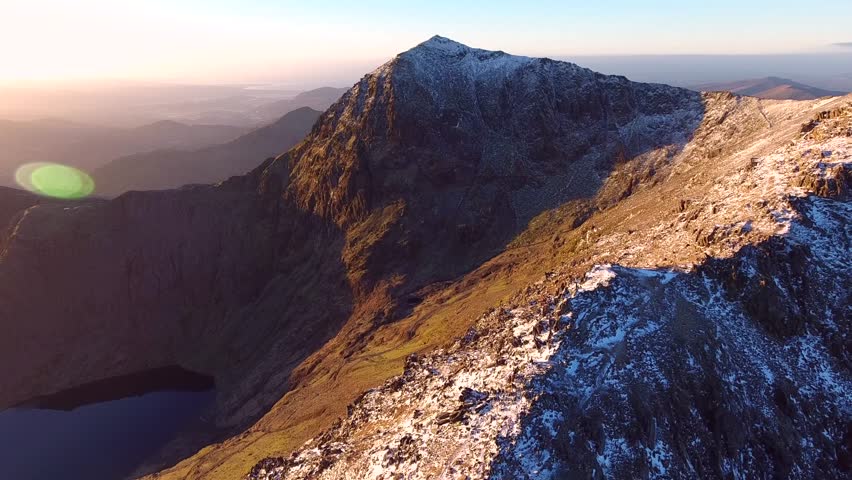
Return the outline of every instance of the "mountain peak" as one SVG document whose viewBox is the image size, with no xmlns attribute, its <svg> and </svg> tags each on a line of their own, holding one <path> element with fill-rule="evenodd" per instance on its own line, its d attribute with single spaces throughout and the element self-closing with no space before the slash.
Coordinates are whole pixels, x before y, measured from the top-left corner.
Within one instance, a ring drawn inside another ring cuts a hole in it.
<svg viewBox="0 0 852 480">
<path fill-rule="evenodd" d="M 472 50 L 472 48 L 451 39 L 439 35 L 435 35 L 429 39 L 414 48 L 424 47 L 443 50 L 451 52 L 463 52 Z"/>
<path fill-rule="evenodd" d="M 528 61 L 533 59 L 528 57 L 513 55 L 497 50 L 488 50 L 471 47 L 451 39 L 438 35 L 436 35 L 400 55 L 405 56 L 424 54 L 429 57 L 446 55 L 459 58 L 471 56 L 479 60 L 484 60 L 496 58 L 504 58 Z"/>
<path fill-rule="evenodd" d="M 408 66 L 409 73 L 418 79 L 420 83 L 436 83 L 431 90 L 443 90 L 453 79 L 468 78 L 479 78 L 496 74 L 502 79 L 509 72 L 536 62 L 535 58 L 512 55 L 502 51 L 496 51 L 474 48 L 442 36 L 437 35 L 400 54 L 395 59 L 379 69 L 390 68 L 398 69 L 400 59 Z"/>
</svg>

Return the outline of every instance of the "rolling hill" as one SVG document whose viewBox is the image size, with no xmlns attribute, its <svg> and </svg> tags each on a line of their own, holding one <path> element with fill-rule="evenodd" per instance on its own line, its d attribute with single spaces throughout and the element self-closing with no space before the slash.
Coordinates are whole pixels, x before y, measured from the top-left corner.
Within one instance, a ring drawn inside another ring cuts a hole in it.
<svg viewBox="0 0 852 480">
<path fill-rule="evenodd" d="M 691 88 L 698 91 L 729 91 L 736 94 L 768 99 L 789 100 L 807 100 L 833 96 L 841 96 L 849 93 L 822 89 L 779 77 L 767 77 L 755 79 L 723 83 L 702 84 Z"/>
</svg>

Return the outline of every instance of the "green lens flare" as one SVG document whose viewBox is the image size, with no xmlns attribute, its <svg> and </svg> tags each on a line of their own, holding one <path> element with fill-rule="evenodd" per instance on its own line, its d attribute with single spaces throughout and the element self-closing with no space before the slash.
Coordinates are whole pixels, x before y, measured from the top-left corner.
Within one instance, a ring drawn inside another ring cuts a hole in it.
<svg viewBox="0 0 852 480">
<path fill-rule="evenodd" d="M 56 198 L 67 199 L 77 199 L 86 197 L 94 191 L 94 182 L 90 176 L 81 170 L 65 165 L 49 163 L 34 163 L 21 166 L 16 172 L 16 180 L 19 185 L 35 193 Z"/>
</svg>

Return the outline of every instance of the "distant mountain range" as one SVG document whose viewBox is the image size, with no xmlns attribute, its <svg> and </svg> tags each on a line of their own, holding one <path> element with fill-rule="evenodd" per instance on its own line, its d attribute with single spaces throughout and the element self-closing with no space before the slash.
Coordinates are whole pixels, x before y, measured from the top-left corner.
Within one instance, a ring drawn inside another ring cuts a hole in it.
<svg viewBox="0 0 852 480">
<path fill-rule="evenodd" d="M 255 112 L 258 118 L 272 120 L 279 118 L 283 115 L 297 108 L 304 107 L 309 107 L 315 110 L 323 111 L 329 107 L 332 103 L 340 98 L 348 89 L 344 88 L 324 87 L 300 93 L 291 99 L 280 100 L 270 103 L 259 108 Z"/>
<path fill-rule="evenodd" d="M 229 142 L 196 150 L 158 150 L 121 157 L 93 171 L 97 195 L 114 196 L 129 190 L 156 190 L 176 187 L 187 184 L 214 183 L 235 175 L 243 174 L 261 164 L 264 160 L 292 147 L 306 136 L 321 113 L 306 106 L 289 112 L 273 124 L 255 130 Z"/>
<path fill-rule="evenodd" d="M 165 118 L 180 118 L 163 120 L 133 128 L 106 127 L 57 118 L 28 121 L 0 120 L 0 186 L 15 186 L 14 171 L 21 165 L 33 162 L 51 162 L 69 165 L 89 171 L 104 167 L 99 173 L 108 181 L 102 193 L 119 193 L 127 189 L 164 188 L 190 183 L 214 182 L 254 167 L 267 156 L 276 154 L 288 148 L 305 135 L 316 118 L 314 113 L 302 112 L 280 123 L 285 114 L 303 107 L 323 111 L 342 95 L 344 89 L 323 87 L 301 93 L 284 100 L 266 101 L 231 98 L 211 99 L 207 101 L 178 103 L 156 107 Z M 163 170 L 168 159 L 185 159 L 201 153 L 215 159 L 192 175 L 189 171 Z M 112 161 L 127 168 L 127 172 L 120 172 L 114 167 L 105 167 Z M 152 161 L 152 168 L 130 164 L 130 162 Z M 244 135 L 239 144 L 225 145 Z M 227 159 L 236 159 L 230 168 L 226 167 Z M 196 151 L 214 145 L 218 148 L 202 151 Z M 281 136 L 275 140 L 273 132 L 278 132 Z"/>
<path fill-rule="evenodd" d="M 32 162 L 52 162 L 66 164 L 85 169 L 95 168 L 117 157 L 161 148 L 184 149 L 193 149 L 229 141 L 247 132 L 248 128 L 223 125 L 189 125 L 172 121 L 162 121 L 135 128 L 115 128 L 83 124 L 59 119 L 46 119 L 28 122 L 0 120 L 0 185 L 10 186 L 14 184 L 14 172 L 18 166 Z"/>
<path fill-rule="evenodd" d="M 253 96 L 245 94 L 228 97 L 161 105 L 156 109 L 167 118 L 194 123 L 239 125 L 253 127 L 266 125 L 277 120 L 287 113 L 301 107 L 309 107 L 315 110 L 323 111 L 342 95 L 347 89 L 330 87 L 322 87 L 299 93 L 289 98 L 270 100 L 262 95 Z"/>
<path fill-rule="evenodd" d="M 0 118 L 21 121 L 35 120 L 46 117 L 57 117 L 89 124 L 132 128 L 165 119 L 192 124 L 218 124 L 256 127 L 261 125 L 243 115 L 270 103 L 283 99 L 291 99 L 301 91 L 279 86 L 233 85 L 186 85 L 152 84 L 141 82 L 88 82 L 63 85 L 26 86 L 12 87 L 0 85 Z M 243 120 L 249 123 L 233 123 L 234 118 Z"/>
<path fill-rule="evenodd" d="M 691 88 L 697 91 L 729 91 L 736 94 L 769 99 L 800 100 L 809 100 L 824 97 L 844 95 L 849 92 L 832 91 L 811 86 L 788 79 L 776 77 L 761 78 L 721 83 L 712 83 L 697 85 Z"/>
</svg>

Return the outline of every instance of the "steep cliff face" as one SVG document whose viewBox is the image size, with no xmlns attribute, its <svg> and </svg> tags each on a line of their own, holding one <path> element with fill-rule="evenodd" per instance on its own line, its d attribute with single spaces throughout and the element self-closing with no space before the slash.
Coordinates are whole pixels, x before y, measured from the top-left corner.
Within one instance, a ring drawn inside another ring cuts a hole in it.
<svg viewBox="0 0 852 480">
<path fill-rule="evenodd" d="M 183 350 L 182 339 L 199 335 L 227 313 L 228 306 L 245 302 L 254 296 L 270 274 L 271 249 L 269 227 L 259 212 L 255 197 L 218 188 L 216 197 L 208 195 L 212 188 L 202 188 L 158 194 L 129 194 L 113 202 L 55 203 L 31 207 L 18 223 L 2 257 L 0 317 L 14 322 L 14 334 L 3 336 L 3 405 L 23 400 L 30 396 L 73 385 L 83 378 L 93 379 L 162 364 Z M 204 310 L 207 322 L 198 321 L 194 310 Z M 74 375 L 63 369 L 63 364 L 73 365 Z"/>
<path fill-rule="evenodd" d="M 369 257 L 361 268 L 379 278 L 398 272 L 416 284 L 438 277 L 451 278 L 494 255 L 537 214 L 572 199 L 593 197 L 616 163 L 665 146 L 683 145 L 700 123 L 704 108 L 699 94 L 673 87 L 633 83 L 622 77 L 604 76 L 568 63 L 473 49 L 438 36 L 399 56 L 360 81 L 325 114 L 310 140 L 278 160 L 288 162 L 291 170 L 287 197 L 300 207 L 345 228 L 361 223 L 384 221 L 391 216 L 386 210 L 405 211 L 387 223 L 379 256 Z"/>
<path fill-rule="evenodd" d="M 662 214 L 658 227 L 635 233 L 633 243 L 610 244 L 621 232 L 603 228 L 589 254 L 620 259 L 627 266 L 596 264 L 580 279 L 563 263 L 505 306 L 484 315 L 462 338 L 442 352 L 408 357 L 403 374 L 366 393 L 351 406 L 345 419 L 288 457 L 269 458 L 255 465 L 249 479 L 350 478 L 744 478 L 766 475 L 782 478 L 845 478 L 852 467 L 849 414 L 852 407 L 849 338 L 852 316 L 850 259 L 852 232 L 848 176 L 852 165 L 852 107 L 847 105 L 803 134 L 794 134 L 788 144 L 747 159 L 733 172 L 715 165 L 692 173 L 732 173 L 716 180 L 724 184 L 724 200 L 711 190 Z M 713 226 L 712 235 L 699 235 L 706 250 L 725 249 L 706 260 L 674 266 L 663 260 L 668 251 L 688 246 L 665 229 L 671 222 L 675 230 Z M 792 103 L 767 106 L 767 120 L 786 116 Z M 598 223 L 618 214 L 618 206 L 588 221 Z M 736 231 L 718 222 L 724 217 L 735 218 Z M 667 239 L 666 247 L 654 247 L 654 239 Z M 761 229 L 763 240 L 747 236 Z M 636 198 L 623 204 L 636 210 Z"/>
</svg>

